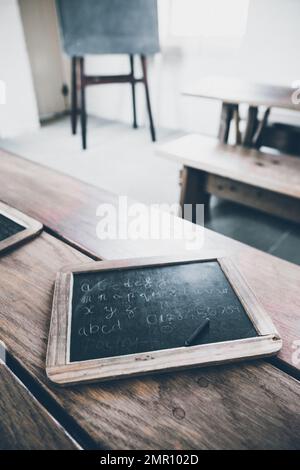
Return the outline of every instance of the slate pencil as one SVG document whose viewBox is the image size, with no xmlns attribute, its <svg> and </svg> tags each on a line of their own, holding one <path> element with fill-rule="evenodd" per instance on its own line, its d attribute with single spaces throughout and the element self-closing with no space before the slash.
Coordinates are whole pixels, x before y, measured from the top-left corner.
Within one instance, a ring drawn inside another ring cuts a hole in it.
<svg viewBox="0 0 300 470">
<path fill-rule="evenodd" d="M 185 342 L 185 346 L 191 346 L 194 342 L 205 330 L 209 325 L 210 321 L 207 317 L 198 327 L 192 334 Z"/>
</svg>

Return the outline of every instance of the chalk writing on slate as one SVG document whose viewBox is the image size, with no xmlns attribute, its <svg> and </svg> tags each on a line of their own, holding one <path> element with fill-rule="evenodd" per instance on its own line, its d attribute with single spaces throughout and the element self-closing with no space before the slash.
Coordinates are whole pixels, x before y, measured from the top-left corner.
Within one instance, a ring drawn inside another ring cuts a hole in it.
<svg viewBox="0 0 300 470">
<path fill-rule="evenodd" d="M 144 267 L 85 273 L 75 273 L 73 285 L 70 346 L 70 362 L 125 355 L 184 346 L 185 342 L 204 319 L 209 318 L 209 327 L 194 344 L 205 344 L 254 337 L 258 335 L 253 325 L 217 261 L 183 263 L 169 266 L 151 267 Z"/>
<path fill-rule="evenodd" d="M 0 241 L 4 240 L 26 229 L 25 228 L 25 227 L 19 224 L 7 217 L 2 214 L 0 214 Z"/>
</svg>

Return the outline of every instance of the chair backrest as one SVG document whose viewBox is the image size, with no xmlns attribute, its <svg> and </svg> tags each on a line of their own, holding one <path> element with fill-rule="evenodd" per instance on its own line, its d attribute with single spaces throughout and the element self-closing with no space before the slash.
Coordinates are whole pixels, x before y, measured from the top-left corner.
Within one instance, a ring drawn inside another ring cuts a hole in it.
<svg viewBox="0 0 300 470">
<path fill-rule="evenodd" d="M 58 14 L 64 49 L 69 56 L 82 56 L 86 54 L 142 54 L 146 55 L 155 53 L 159 51 L 157 8 L 157 0 L 56 0 Z"/>
</svg>

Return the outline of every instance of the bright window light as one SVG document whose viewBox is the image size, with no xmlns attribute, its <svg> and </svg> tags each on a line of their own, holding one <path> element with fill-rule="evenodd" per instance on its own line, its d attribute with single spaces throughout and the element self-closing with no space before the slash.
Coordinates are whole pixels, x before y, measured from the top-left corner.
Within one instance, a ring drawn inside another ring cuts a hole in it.
<svg viewBox="0 0 300 470">
<path fill-rule="evenodd" d="M 245 35 L 247 26 L 249 0 L 172 0 L 171 15 L 171 33 L 176 36 L 193 37 L 241 37 Z"/>
</svg>

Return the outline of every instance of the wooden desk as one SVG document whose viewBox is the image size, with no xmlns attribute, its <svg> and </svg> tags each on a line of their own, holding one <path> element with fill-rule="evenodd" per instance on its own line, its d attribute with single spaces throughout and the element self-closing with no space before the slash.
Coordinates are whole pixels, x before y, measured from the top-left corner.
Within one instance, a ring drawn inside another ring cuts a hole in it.
<svg viewBox="0 0 300 470">
<path fill-rule="evenodd" d="M 288 87 L 269 85 L 261 83 L 253 83 L 238 79 L 225 77 L 208 77 L 198 81 L 196 84 L 191 86 L 183 92 L 185 95 L 216 100 L 222 101 L 222 109 L 219 136 L 221 142 L 226 143 L 228 139 L 230 123 L 235 114 L 238 110 L 238 105 L 242 103 L 249 105 L 248 115 L 246 129 L 242 144 L 246 146 L 251 146 L 252 139 L 256 128 L 258 110 L 259 106 L 264 106 L 268 108 L 274 107 L 300 111 L 300 104 L 293 102 L 292 97 L 295 89 Z"/>
<path fill-rule="evenodd" d="M 137 243 L 124 240 L 101 242 L 96 237 L 96 207 L 102 202 L 117 203 L 118 199 L 112 195 L 4 152 L 0 156 L 0 198 L 40 220 L 53 235 L 46 233 L 1 258 L 0 269 L 0 280 L 3 291 L 0 328 L 0 335 L 6 343 L 8 349 L 27 373 L 70 419 L 82 433 L 80 441 L 87 447 L 91 445 L 98 448 L 188 449 L 225 448 L 300 448 L 300 390 L 298 381 L 265 361 L 260 361 L 146 377 L 102 384 L 84 385 L 62 389 L 49 383 L 45 373 L 45 360 L 54 282 L 57 271 L 66 265 L 80 263 L 91 260 L 76 247 L 95 257 L 113 258 L 174 252 L 186 244 L 141 241 Z M 232 254 L 250 285 L 273 318 L 284 339 L 284 348 L 281 353 L 280 364 L 296 373 L 298 366 L 292 363 L 293 341 L 299 334 L 299 297 L 300 269 L 296 266 L 260 252 L 206 230 L 204 249 L 223 249 Z M 67 244 L 57 238 L 65 238 Z"/>
<path fill-rule="evenodd" d="M 0 334 L 6 342 L 7 347 L 30 375 L 84 433 L 81 442 L 88 436 L 94 447 L 101 448 L 183 449 L 248 448 L 296 448 L 300 446 L 300 389 L 298 381 L 264 361 L 193 370 L 90 385 L 82 385 L 66 388 L 60 388 L 49 383 L 45 374 L 45 361 L 47 338 L 49 327 L 53 288 L 56 272 L 64 265 L 89 261 L 86 256 L 44 232 L 41 236 L 1 259 L 0 272 L 3 312 L 0 324 Z M 18 284 L 15 283 L 17 270 Z"/>
<path fill-rule="evenodd" d="M 187 249 L 187 243 L 182 240 L 99 240 L 96 235 L 96 226 L 99 219 L 96 215 L 97 206 L 102 203 L 111 203 L 118 209 L 118 200 L 117 196 L 84 183 L 6 152 L 0 150 L 0 199 L 42 222 L 53 234 L 79 249 L 95 259 L 112 259 L 138 257 L 177 253 Z M 300 366 L 293 363 L 293 343 L 300 337 L 300 307 L 299 298 L 300 268 L 296 266 L 206 229 L 203 234 L 203 252 L 217 252 L 232 256 L 259 299 L 266 309 L 284 338 L 284 345 L 277 359 L 292 369 L 299 374 Z M 202 230 L 179 218 L 173 218 L 176 224 L 184 224 L 187 235 L 191 229 Z"/>
<path fill-rule="evenodd" d="M 5 364 L 0 361 L 0 450 L 41 450 L 46 449 L 50 450 L 79 449 L 79 446 L 66 433 L 62 427 L 58 424 L 29 392 L 24 386 L 12 373 Z"/>
</svg>

